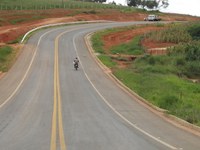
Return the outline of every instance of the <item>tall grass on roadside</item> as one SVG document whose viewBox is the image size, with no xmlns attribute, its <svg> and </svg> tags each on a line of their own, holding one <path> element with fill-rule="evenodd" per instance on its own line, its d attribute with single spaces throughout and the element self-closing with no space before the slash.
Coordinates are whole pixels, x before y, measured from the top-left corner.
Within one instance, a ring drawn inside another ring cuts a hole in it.
<svg viewBox="0 0 200 150">
<path fill-rule="evenodd" d="M 192 36 L 193 40 L 200 40 L 200 21 L 196 22 L 189 23 L 187 30 L 190 35 Z"/>
<path fill-rule="evenodd" d="M 161 42 L 173 43 L 188 42 L 192 40 L 192 38 L 190 34 L 189 34 L 187 30 L 186 25 L 178 24 L 170 24 L 168 28 L 160 31 L 155 31 L 150 33 L 146 35 L 146 38 L 148 38 L 154 41 Z"/>
<path fill-rule="evenodd" d="M 4 46 L 0 48 L 0 71 L 5 72 L 6 70 L 7 72 L 10 64 L 10 59 L 13 49 L 11 47 L 7 46 Z"/>
<path fill-rule="evenodd" d="M 183 79 L 176 76 L 177 75 L 169 74 L 165 74 L 153 73 L 145 71 L 139 71 L 136 69 L 127 68 L 125 69 L 119 69 L 114 71 L 114 75 L 119 79 L 126 85 L 131 89 L 147 100 L 151 103 L 161 108 L 168 110 L 170 114 L 172 114 L 185 120 L 189 122 L 200 126 L 200 90 L 200 85 Z M 142 65 L 141 67 L 144 68 Z"/>
<path fill-rule="evenodd" d="M 190 78 L 196 78 L 200 79 L 200 41 L 192 41 L 192 42 L 184 44 L 180 44 L 170 49 L 169 54 L 170 57 L 171 55 L 171 58 L 175 58 L 175 62 L 174 63 L 177 69 L 178 71 L 179 69 L 179 75 L 184 75 Z"/>
</svg>

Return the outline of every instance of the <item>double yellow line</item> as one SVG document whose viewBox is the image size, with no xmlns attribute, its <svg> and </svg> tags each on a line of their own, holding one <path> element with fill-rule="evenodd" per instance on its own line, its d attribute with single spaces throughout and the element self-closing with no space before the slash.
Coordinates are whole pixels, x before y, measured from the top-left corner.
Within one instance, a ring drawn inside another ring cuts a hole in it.
<svg viewBox="0 0 200 150">
<path fill-rule="evenodd" d="M 58 45 L 59 37 L 63 34 L 61 34 L 57 37 L 56 38 L 55 42 L 54 57 L 54 104 L 53 111 L 52 122 L 52 126 L 51 141 L 50 150 L 57 150 L 58 147 L 61 150 L 66 150 L 65 138 L 64 135 L 63 129 L 62 112 L 61 96 L 60 91 L 59 71 L 58 54 Z M 61 144 L 57 145 L 59 141 L 60 143 Z"/>
</svg>

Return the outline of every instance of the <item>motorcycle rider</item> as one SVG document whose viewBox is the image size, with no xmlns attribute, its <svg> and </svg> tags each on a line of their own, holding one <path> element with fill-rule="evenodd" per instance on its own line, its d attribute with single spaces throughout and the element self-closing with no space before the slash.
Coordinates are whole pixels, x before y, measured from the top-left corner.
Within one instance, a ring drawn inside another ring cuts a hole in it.
<svg viewBox="0 0 200 150">
<path fill-rule="evenodd" d="M 75 69 L 77 65 L 77 69 L 78 67 L 78 65 L 79 61 L 77 57 L 76 57 L 73 62 L 74 66 Z"/>
</svg>

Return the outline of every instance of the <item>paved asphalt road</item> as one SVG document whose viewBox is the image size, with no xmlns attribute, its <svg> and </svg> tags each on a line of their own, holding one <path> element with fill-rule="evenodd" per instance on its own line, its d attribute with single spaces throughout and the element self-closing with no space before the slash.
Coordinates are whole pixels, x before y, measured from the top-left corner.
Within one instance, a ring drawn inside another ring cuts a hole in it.
<svg viewBox="0 0 200 150">
<path fill-rule="evenodd" d="M 84 41 L 84 36 L 89 33 L 98 30 L 110 27 L 123 26 L 137 23 L 136 21 L 131 23 L 110 23 L 88 24 L 77 25 L 45 29 L 38 32 L 30 38 L 19 58 L 8 74 L 0 80 L 0 150 L 169 150 L 173 149 L 196 150 L 200 150 L 200 137 L 194 135 L 172 125 L 153 113 L 135 100 L 118 86 L 104 73 L 91 56 Z M 76 55 L 80 60 L 80 67 L 78 71 L 74 70 L 72 62 Z"/>
</svg>

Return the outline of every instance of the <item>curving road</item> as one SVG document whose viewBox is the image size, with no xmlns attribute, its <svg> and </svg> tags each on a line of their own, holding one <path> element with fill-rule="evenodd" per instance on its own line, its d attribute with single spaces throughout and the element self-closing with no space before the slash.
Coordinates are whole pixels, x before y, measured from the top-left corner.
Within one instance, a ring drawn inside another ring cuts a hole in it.
<svg viewBox="0 0 200 150">
<path fill-rule="evenodd" d="M 23 50 L 22 54 L 6 76 L 0 80 L 0 150 L 169 150 L 173 149 L 196 150 L 200 150 L 200 137 L 187 132 L 172 125 L 150 111 L 123 90 L 102 71 L 90 54 L 84 40 L 85 35 L 94 31 L 114 27 L 142 23 L 144 22 L 130 22 L 128 23 L 109 23 L 87 24 L 69 26 L 45 29 L 37 33 L 29 39 Z M 75 71 L 72 64 L 73 60 L 77 55 L 80 60 L 80 67 L 78 71 Z"/>
</svg>

